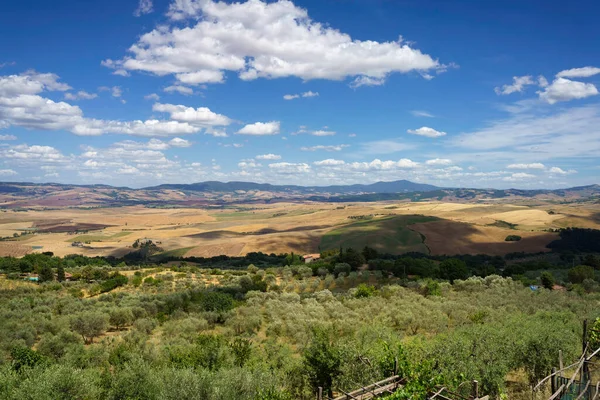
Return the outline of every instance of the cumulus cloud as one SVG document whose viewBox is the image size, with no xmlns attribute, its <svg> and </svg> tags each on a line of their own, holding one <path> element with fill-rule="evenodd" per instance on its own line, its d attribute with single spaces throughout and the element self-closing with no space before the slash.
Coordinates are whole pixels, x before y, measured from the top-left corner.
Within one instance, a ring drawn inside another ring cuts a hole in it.
<svg viewBox="0 0 600 400">
<path fill-rule="evenodd" d="M 17 138 L 16 136 L 9 134 L 5 135 L 0 135 L 0 141 L 7 141 L 16 140 Z"/>
<path fill-rule="evenodd" d="M 85 100 L 93 99 L 97 97 L 97 94 L 93 93 L 89 93 L 85 91 L 79 91 L 76 93 L 65 93 L 64 97 L 68 100 L 74 100 L 87 99 Z"/>
<path fill-rule="evenodd" d="M 336 166 L 343 165 L 346 163 L 342 160 L 330 159 L 324 159 L 326 160 L 317 161 L 313 163 L 314 165 L 321 166 Z"/>
<path fill-rule="evenodd" d="M 279 163 L 275 163 L 269 164 L 269 168 L 274 171 L 278 173 L 285 174 L 306 173 L 311 172 L 311 166 L 305 163 L 295 163 L 281 162 Z"/>
<path fill-rule="evenodd" d="M 322 150 L 330 152 L 335 151 L 340 151 L 350 146 L 346 144 L 342 144 L 340 145 L 320 145 L 305 147 L 301 147 L 301 149 L 299 150 L 306 151 L 315 151 Z"/>
<path fill-rule="evenodd" d="M 409 159 L 401 159 L 397 161 L 387 160 L 389 161 L 383 161 L 376 159 L 370 162 L 355 162 L 347 164 L 351 169 L 363 171 L 382 170 L 405 169 L 409 169 L 417 167 L 419 164 Z"/>
<path fill-rule="evenodd" d="M 363 86 L 380 86 L 384 84 L 385 84 L 385 78 L 381 78 L 366 76 L 359 76 L 352 81 L 349 86 L 353 88 L 357 88 Z"/>
<path fill-rule="evenodd" d="M 236 71 L 241 79 L 297 77 L 304 80 L 319 79 L 342 80 L 348 77 L 355 77 L 354 85 L 381 84 L 389 74 L 415 71 L 421 73 L 434 70 L 441 72 L 447 68 L 430 56 L 414 48 L 400 38 L 396 41 L 382 42 L 352 39 L 349 35 L 310 19 L 306 10 L 296 6 L 291 1 L 283 0 L 269 3 L 257 0 L 240 3 L 228 3 L 211 1 L 177 0 L 171 4 L 168 15 L 175 22 L 169 26 L 161 26 L 140 37 L 139 41 L 130 47 L 130 54 L 119 61 L 105 60 L 102 65 L 120 69 L 144 71 L 159 75 L 173 74 L 182 82 L 186 74 L 200 73 L 206 76 L 221 74 L 227 71 Z M 193 21 L 189 26 L 183 27 L 176 21 Z"/>
<path fill-rule="evenodd" d="M 195 126 L 204 127 L 227 126 L 231 124 L 232 120 L 226 116 L 215 113 L 206 107 L 193 108 L 182 105 L 155 103 L 153 106 L 153 111 L 160 112 L 169 113 L 171 119 L 177 121 L 185 122 Z"/>
<path fill-rule="evenodd" d="M 316 97 L 319 96 L 319 93 L 317 92 L 308 91 L 300 94 L 287 94 L 282 97 L 286 100 L 291 100 L 296 99 L 301 97 L 304 98 Z"/>
<path fill-rule="evenodd" d="M 598 95 L 598 90 L 594 84 L 575 81 L 560 77 L 553 81 L 551 85 L 547 86 L 544 91 L 538 92 L 540 99 L 550 104 L 554 104 L 558 102 L 568 101 L 576 99 L 582 99 L 588 97 Z"/>
<path fill-rule="evenodd" d="M 503 181 L 514 182 L 514 181 L 518 181 L 529 180 L 533 178 L 536 178 L 536 176 L 531 174 L 525 173 L 513 173 L 512 175 L 502 178 Z"/>
<path fill-rule="evenodd" d="M 589 66 L 585 66 L 587 67 L 568 69 L 570 70 L 564 70 L 555 75 L 560 78 L 581 78 L 590 77 L 595 75 L 600 74 L 600 68 Z"/>
<path fill-rule="evenodd" d="M 541 163 L 519 163 L 517 164 L 511 164 L 506 167 L 509 169 L 537 169 L 541 170 L 545 169 L 545 165 Z"/>
<path fill-rule="evenodd" d="M 152 120 L 120 121 L 85 118 L 82 111 L 79 107 L 63 102 L 57 102 L 39 95 L 43 91 L 65 91 L 71 88 L 67 85 L 58 81 L 59 77 L 54 74 L 42 74 L 30 71 L 20 75 L 0 76 L 0 126 L 9 126 L 13 125 L 27 128 L 49 130 L 66 130 L 78 135 L 100 135 L 106 133 L 117 133 L 144 136 L 165 136 L 194 133 L 198 132 L 201 128 L 184 122 Z M 121 95 L 118 87 L 100 89 L 111 91 L 112 95 L 117 97 Z"/>
<path fill-rule="evenodd" d="M 280 133 L 280 122 L 278 121 L 265 122 L 267 123 L 257 122 L 252 124 L 248 124 L 238 131 L 237 134 L 254 135 L 258 136 L 267 135 L 274 135 Z"/>
<path fill-rule="evenodd" d="M 160 97 L 158 94 L 154 93 L 144 96 L 144 99 L 148 100 L 152 100 L 157 101 L 161 98 Z"/>
<path fill-rule="evenodd" d="M 168 142 L 171 147 L 184 148 L 191 147 L 192 143 L 189 141 L 188 140 L 176 137 L 172 139 Z"/>
<path fill-rule="evenodd" d="M 276 155 L 271 153 L 267 154 L 261 155 L 256 156 L 256 159 L 263 160 L 280 160 L 282 157 L 280 155 Z"/>
<path fill-rule="evenodd" d="M 168 93 L 172 93 L 176 92 L 179 93 L 183 95 L 190 95 L 194 94 L 194 90 L 191 88 L 185 86 L 179 85 L 173 85 L 164 88 L 163 91 Z"/>
<path fill-rule="evenodd" d="M 113 97 L 118 98 L 122 96 L 122 90 L 120 86 L 106 87 L 108 86 L 102 86 L 97 89 L 100 91 L 109 91 Z"/>
<path fill-rule="evenodd" d="M 406 131 L 411 134 L 428 137 L 432 138 L 436 138 L 441 137 L 446 135 L 446 132 L 438 131 L 432 128 L 428 127 L 422 127 L 415 130 L 410 129 Z"/>
<path fill-rule="evenodd" d="M 153 4 L 152 0 L 140 0 L 138 6 L 134 12 L 133 15 L 137 17 L 140 17 L 141 15 L 148 14 L 152 12 L 153 12 Z"/>
<path fill-rule="evenodd" d="M 552 174 L 565 175 L 577 173 L 577 171 L 575 170 L 570 170 L 566 171 L 558 167 L 551 167 L 548 171 Z"/>
<path fill-rule="evenodd" d="M 0 169 L 0 176 L 4 177 L 9 176 L 17 175 L 17 172 L 11 169 Z"/>
<path fill-rule="evenodd" d="M 425 163 L 426 165 L 435 166 L 441 166 L 450 165 L 453 163 L 452 160 L 448 159 L 443 159 L 438 158 L 434 159 L 431 159 L 426 161 Z"/>
<path fill-rule="evenodd" d="M 316 136 L 332 136 L 336 134 L 336 132 L 334 131 L 321 130 L 318 130 L 310 132 L 311 135 Z"/>
<path fill-rule="evenodd" d="M 513 77 L 513 84 L 506 84 L 501 87 L 497 87 L 494 89 L 497 95 L 506 95 L 511 94 L 517 92 L 522 92 L 526 86 L 532 85 L 536 84 L 532 77 L 533 76 L 523 76 L 519 77 L 517 76 Z"/>
</svg>

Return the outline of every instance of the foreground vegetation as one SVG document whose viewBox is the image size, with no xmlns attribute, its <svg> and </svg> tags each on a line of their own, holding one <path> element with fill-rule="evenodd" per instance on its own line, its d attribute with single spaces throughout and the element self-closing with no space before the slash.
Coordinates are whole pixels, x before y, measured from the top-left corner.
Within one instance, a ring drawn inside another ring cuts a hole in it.
<svg viewBox="0 0 600 400">
<path fill-rule="evenodd" d="M 245 268 L 222 270 L 184 262 L 141 268 L 121 261 L 110 264 L 104 259 L 75 256 L 62 259 L 49 255 L 29 255 L 21 259 L 0 258 L 0 269 L 6 274 L 0 283 L 0 399 L 312 399 L 319 386 L 331 395 L 338 390 L 348 391 L 392 375 L 395 369 L 410 382 L 390 399 L 421 399 L 439 383 L 459 391 L 463 382 L 478 379 L 482 392 L 497 398 L 532 398 L 528 388 L 558 364 L 558 349 L 563 351 L 566 363 L 579 357 L 582 319 L 597 319 L 600 299 L 594 274 L 598 259 L 592 254 L 557 256 L 555 264 L 530 258 L 517 263 L 497 257 L 426 257 L 422 255 L 392 257 L 367 248 L 360 252 L 350 249 L 327 252 L 318 263 L 303 265 L 297 255 L 252 255 L 234 260 Z M 564 279 L 538 267 L 545 263 L 564 273 Z M 36 272 L 41 284 L 22 281 L 28 272 Z M 249 265 L 248 260 L 273 261 L 273 267 Z M 556 282 L 564 284 L 567 290 L 551 290 Z M 590 264 L 572 267 L 575 261 Z M 527 287 L 536 282 L 540 288 Z"/>
</svg>

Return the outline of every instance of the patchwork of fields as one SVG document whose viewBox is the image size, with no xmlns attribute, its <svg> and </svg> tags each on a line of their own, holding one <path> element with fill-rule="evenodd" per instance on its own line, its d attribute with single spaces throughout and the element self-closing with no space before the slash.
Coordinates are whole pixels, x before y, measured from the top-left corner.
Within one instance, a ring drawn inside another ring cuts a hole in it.
<svg viewBox="0 0 600 400">
<path fill-rule="evenodd" d="M 482 253 L 498 255 L 519 251 L 530 252 L 546 251 L 546 245 L 557 237 L 547 230 L 571 226 L 600 228 L 600 204 L 557 205 L 553 204 L 520 205 L 500 204 L 470 204 L 433 202 L 411 203 L 407 202 L 331 203 L 306 202 L 302 203 L 281 203 L 222 207 L 156 209 L 139 206 L 89 209 L 62 209 L 18 212 L 0 211 L 0 234 L 5 238 L 0 244 L 0 256 L 21 256 L 30 252 L 51 251 L 57 255 L 82 254 L 89 256 L 121 256 L 133 250 L 132 245 L 137 239 L 151 239 L 163 249 L 166 255 L 210 257 L 223 254 L 233 256 L 259 251 L 266 253 L 310 253 L 342 247 L 361 248 L 368 245 L 381 251 L 398 254 L 411 251 L 435 254 Z M 521 235 L 522 241 L 505 242 L 506 235 Z M 75 242 L 81 242 L 82 247 L 74 246 Z"/>
</svg>

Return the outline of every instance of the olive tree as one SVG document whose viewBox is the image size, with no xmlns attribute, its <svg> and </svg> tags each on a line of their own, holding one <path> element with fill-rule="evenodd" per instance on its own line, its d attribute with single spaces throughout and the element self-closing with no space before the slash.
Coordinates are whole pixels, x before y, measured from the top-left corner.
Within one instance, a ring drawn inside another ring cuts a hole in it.
<svg viewBox="0 0 600 400">
<path fill-rule="evenodd" d="M 109 325 L 109 319 L 106 314 L 98 312 L 87 313 L 86 311 L 73 316 L 70 322 L 71 324 L 71 329 L 82 336 L 86 344 L 92 344 L 94 338 L 99 336 L 107 330 Z"/>
</svg>

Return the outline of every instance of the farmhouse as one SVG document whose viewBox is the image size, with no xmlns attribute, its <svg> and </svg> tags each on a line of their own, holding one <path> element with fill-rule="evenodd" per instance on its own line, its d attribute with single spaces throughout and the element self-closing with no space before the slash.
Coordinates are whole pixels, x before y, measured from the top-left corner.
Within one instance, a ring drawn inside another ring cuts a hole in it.
<svg viewBox="0 0 600 400">
<path fill-rule="evenodd" d="M 314 262 L 320 259 L 320 254 L 307 254 L 302 256 L 303 259 L 306 264 Z"/>
</svg>

